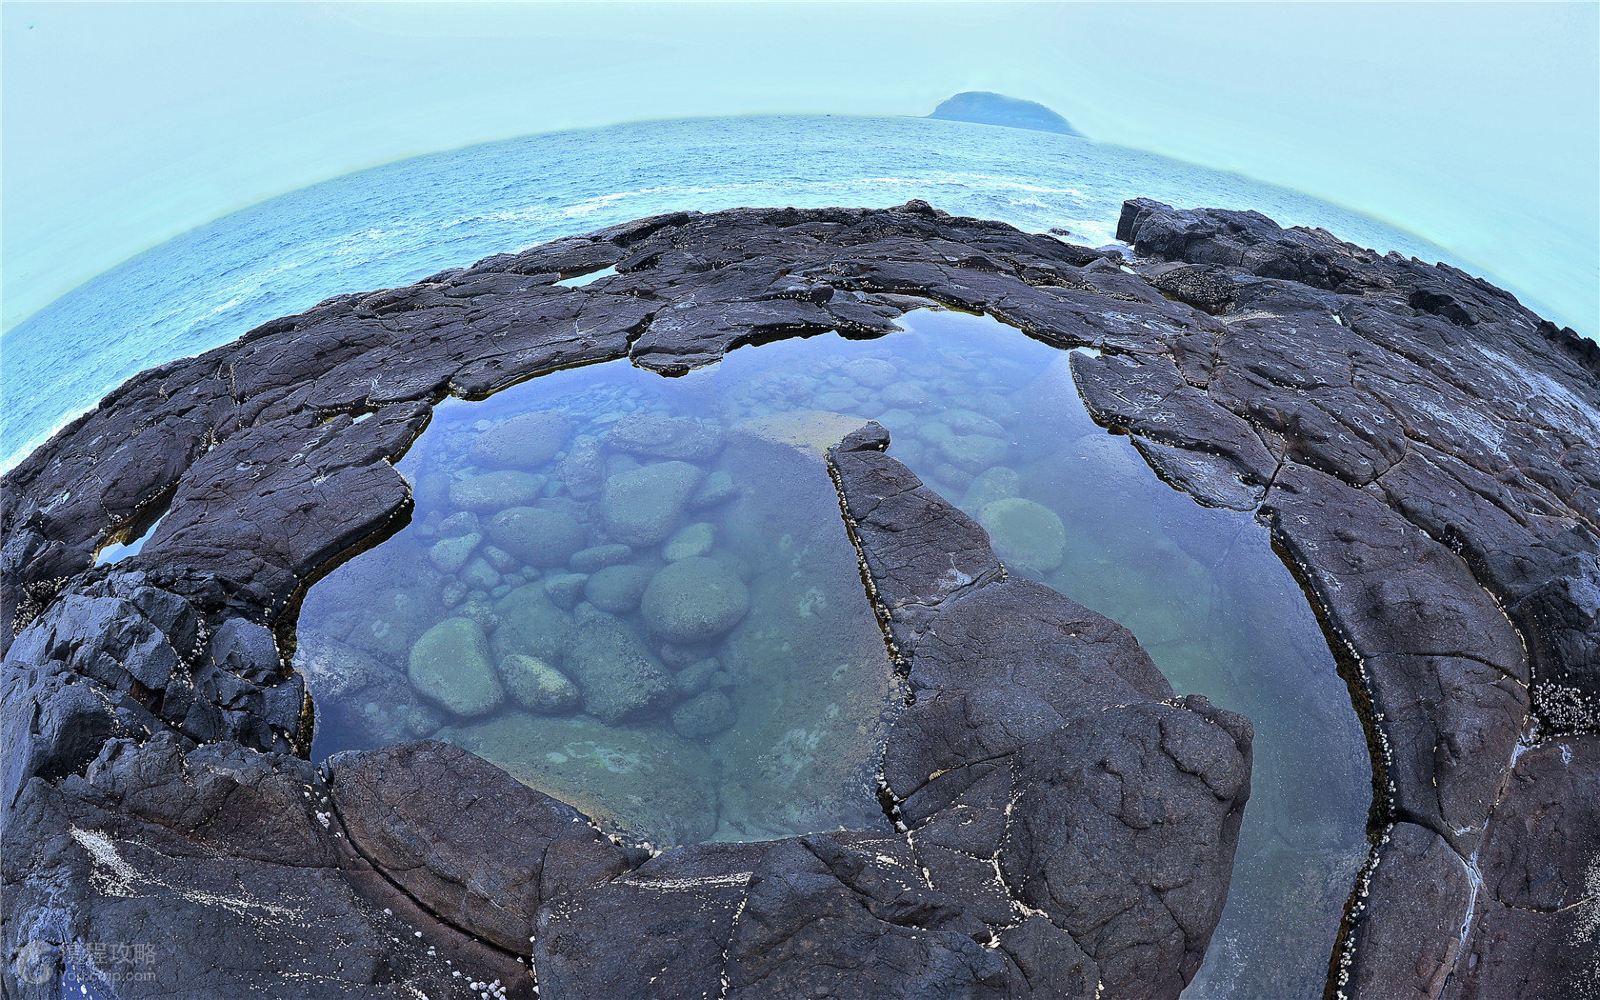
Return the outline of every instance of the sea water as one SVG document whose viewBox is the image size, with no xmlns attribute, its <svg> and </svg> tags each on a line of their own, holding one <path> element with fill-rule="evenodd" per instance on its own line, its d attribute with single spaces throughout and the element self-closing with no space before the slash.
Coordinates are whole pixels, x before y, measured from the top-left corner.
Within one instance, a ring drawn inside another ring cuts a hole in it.
<svg viewBox="0 0 1600 1000">
<path fill-rule="evenodd" d="M 623 834 L 658 844 L 760 839 L 834 828 L 884 828 L 873 776 L 894 709 L 904 698 L 867 599 L 821 452 L 870 417 L 891 429 L 890 453 L 985 526 L 1009 571 L 1038 580 L 1130 627 L 1179 692 L 1203 694 L 1255 723 L 1255 768 L 1227 908 L 1190 997 L 1320 997 L 1342 910 L 1365 852 L 1371 776 L 1366 744 L 1344 682 L 1305 598 L 1252 515 L 1203 507 L 1160 482 L 1127 440 L 1095 426 L 1077 396 L 1066 354 L 987 318 L 926 309 L 903 318 L 904 330 L 867 343 L 827 335 L 739 349 L 715 366 L 668 380 L 620 361 L 547 375 L 478 402 L 449 401 L 397 467 L 415 490 L 410 524 L 314 585 L 303 602 L 295 663 L 309 678 L 317 709 L 314 755 L 424 737 L 463 744 L 528 784 L 575 803 Z"/>
<path fill-rule="evenodd" d="M 67 420 L 92 406 L 113 387 L 144 369 L 226 343 L 258 324 L 314 305 L 331 295 L 409 283 L 451 266 L 654 213 L 745 206 L 888 206 L 918 197 L 952 213 L 1000 219 L 1034 232 L 1062 227 L 1077 241 L 1096 246 L 1111 241 L 1122 200 L 1145 195 L 1177 205 L 1258 209 L 1286 225 L 1319 225 L 1358 245 L 1451 261 L 1443 250 L 1355 213 L 1282 188 L 1087 139 L 973 124 L 910 118 L 851 118 L 814 116 L 654 122 L 535 136 L 406 160 L 299 190 L 207 224 L 131 259 L 74 290 L 0 338 L 0 469 L 12 466 Z"/>
</svg>

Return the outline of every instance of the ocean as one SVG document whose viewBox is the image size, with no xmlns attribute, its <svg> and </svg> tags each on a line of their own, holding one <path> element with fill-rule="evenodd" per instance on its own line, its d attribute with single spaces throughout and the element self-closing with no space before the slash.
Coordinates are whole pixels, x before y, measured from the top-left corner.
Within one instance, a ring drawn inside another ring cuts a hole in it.
<svg viewBox="0 0 1600 1000">
<path fill-rule="evenodd" d="M 405 284 L 449 267 L 650 214 L 682 209 L 712 210 L 737 206 L 890 206 L 917 197 L 951 213 L 1000 219 L 1032 232 L 1063 228 L 1088 246 L 1110 243 L 1123 199 L 1146 196 L 1177 205 L 1258 209 L 1283 224 L 1322 226 L 1353 243 L 1461 265 L 1440 248 L 1360 214 L 1284 188 L 1138 151 L 1047 133 L 928 119 L 806 116 L 679 120 L 545 134 L 423 156 L 355 173 L 275 198 L 209 223 L 132 258 L 62 297 L 0 337 L 0 468 L 8 468 L 126 379 L 147 368 L 216 347 L 277 316 L 303 310 L 334 294 Z"/>
</svg>

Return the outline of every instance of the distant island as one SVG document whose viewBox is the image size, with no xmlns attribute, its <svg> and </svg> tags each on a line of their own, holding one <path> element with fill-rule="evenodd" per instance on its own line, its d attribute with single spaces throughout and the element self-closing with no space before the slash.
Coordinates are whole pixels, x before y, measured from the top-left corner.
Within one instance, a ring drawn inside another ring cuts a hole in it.
<svg viewBox="0 0 1600 1000">
<path fill-rule="evenodd" d="M 1065 118 L 1040 103 L 989 92 L 975 91 L 959 93 L 941 103 L 927 118 L 961 121 L 1042 131 L 1075 136 L 1083 136 Z"/>
</svg>

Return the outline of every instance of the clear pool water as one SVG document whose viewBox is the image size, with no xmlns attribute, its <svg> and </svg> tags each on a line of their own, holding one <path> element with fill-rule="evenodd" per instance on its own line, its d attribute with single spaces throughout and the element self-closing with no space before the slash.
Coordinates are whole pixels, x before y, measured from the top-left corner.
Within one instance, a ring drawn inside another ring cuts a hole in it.
<svg viewBox="0 0 1600 1000">
<path fill-rule="evenodd" d="M 900 696 L 819 451 L 870 417 L 891 428 L 891 453 L 987 526 L 1006 565 L 1128 625 L 1178 689 L 1248 714 L 1256 726 L 1255 771 L 1228 907 L 1190 998 L 1320 998 L 1343 905 L 1365 853 L 1371 764 L 1348 693 L 1306 600 L 1251 515 L 1202 507 L 1159 482 L 1128 442 L 1093 425 L 1076 394 L 1065 354 L 987 318 L 924 310 L 904 318 L 905 330 L 868 343 L 823 336 L 738 350 L 715 367 L 668 380 L 619 362 L 549 375 L 476 403 L 449 401 L 398 467 L 415 488 L 416 510 L 410 525 L 313 586 L 303 606 L 297 656 L 318 700 L 315 754 L 429 736 L 466 745 L 516 775 L 656 844 L 770 837 L 811 830 L 884 824 L 871 781 L 887 718 Z"/>
</svg>

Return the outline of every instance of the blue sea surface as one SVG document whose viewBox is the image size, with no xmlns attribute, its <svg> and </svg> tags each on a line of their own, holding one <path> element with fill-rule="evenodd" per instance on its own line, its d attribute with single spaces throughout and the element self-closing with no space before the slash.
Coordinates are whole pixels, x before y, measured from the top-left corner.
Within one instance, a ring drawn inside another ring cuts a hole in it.
<svg viewBox="0 0 1600 1000">
<path fill-rule="evenodd" d="M 409 159 L 301 189 L 222 218 L 132 258 L 56 301 L 0 337 L 0 469 L 12 466 L 55 431 L 138 371 L 226 343 L 267 320 L 311 307 L 331 295 L 408 283 L 451 266 L 651 214 L 683 209 L 712 210 L 737 206 L 890 206 L 917 197 L 954 214 L 996 218 L 1033 232 L 1065 227 L 1080 243 L 1110 243 L 1123 199 L 1146 196 L 1178 205 L 1259 209 L 1283 224 L 1323 226 L 1350 242 L 1432 260 L 1451 260 L 1440 248 L 1354 212 L 1289 190 L 1145 153 L 1068 136 L 930 119 L 805 116 L 651 122 L 534 136 Z"/>
</svg>

